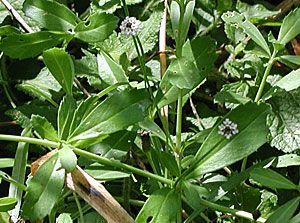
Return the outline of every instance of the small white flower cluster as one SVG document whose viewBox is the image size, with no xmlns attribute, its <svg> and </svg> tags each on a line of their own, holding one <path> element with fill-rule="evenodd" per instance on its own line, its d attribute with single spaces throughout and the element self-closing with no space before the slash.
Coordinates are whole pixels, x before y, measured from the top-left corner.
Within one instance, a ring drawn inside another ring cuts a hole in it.
<svg viewBox="0 0 300 223">
<path fill-rule="evenodd" d="M 238 127 L 237 129 L 237 124 L 231 121 L 227 118 L 218 126 L 219 130 L 218 133 L 223 136 L 227 139 L 229 139 L 233 136 L 239 132 Z"/>
<path fill-rule="evenodd" d="M 121 34 L 125 35 L 126 36 L 136 36 L 140 31 L 142 27 L 142 23 L 134 17 L 129 17 L 127 16 L 122 22 L 120 26 Z"/>
</svg>

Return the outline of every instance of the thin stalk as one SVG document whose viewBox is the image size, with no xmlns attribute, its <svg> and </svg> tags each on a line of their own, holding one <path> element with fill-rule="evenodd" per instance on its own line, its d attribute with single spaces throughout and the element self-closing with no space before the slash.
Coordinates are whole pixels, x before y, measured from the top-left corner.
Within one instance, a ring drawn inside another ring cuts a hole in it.
<svg viewBox="0 0 300 223">
<path fill-rule="evenodd" d="M 125 15 L 128 16 L 129 16 L 129 11 L 125 0 L 121 0 Z"/>
<path fill-rule="evenodd" d="M 178 156 L 180 156 L 181 150 L 181 141 L 182 123 L 182 109 L 183 103 L 182 90 L 180 89 L 179 91 L 177 105 L 176 125 L 176 152 Z"/>
<path fill-rule="evenodd" d="M 73 195 L 78 209 L 79 215 L 79 221 L 80 223 L 84 223 L 84 221 L 83 212 L 78 198 L 75 192 L 73 192 Z"/>
<path fill-rule="evenodd" d="M 130 199 L 128 200 L 131 205 L 138 206 L 142 206 L 146 203 L 144 201 L 138 200 Z M 117 201 L 122 203 L 124 202 L 124 198 L 122 197 L 114 197 Z"/>
<path fill-rule="evenodd" d="M 239 210 L 233 209 L 217 204 L 214 203 L 207 200 L 201 199 L 199 199 L 198 202 L 203 205 L 214 210 L 217 210 L 224 213 L 228 213 L 238 217 L 244 218 L 246 219 L 255 221 L 256 220 L 256 222 L 261 222 L 263 223 L 267 220 L 261 217 L 258 220 L 254 219 L 252 214 L 248 212 Z"/>
<path fill-rule="evenodd" d="M 122 163 L 119 161 L 115 160 L 111 160 L 86 151 L 80 149 L 74 148 L 73 150 L 76 154 L 96 161 L 100 163 L 101 164 L 110 166 L 125 170 L 145 177 L 154 179 L 161 182 L 169 185 L 173 185 L 173 181 L 169 179 L 167 179 L 161 176 L 145 171 L 129 165 Z M 59 148 L 61 143 L 57 142 L 49 141 L 50 140 L 32 138 L 13 135 L 8 135 L 0 134 L 0 140 L 6 141 L 25 142 L 33 144 L 40 145 L 47 147 Z"/>
<path fill-rule="evenodd" d="M 278 51 L 275 48 L 274 50 L 271 57 L 268 62 L 268 64 L 265 70 L 262 81 L 261 82 L 258 90 L 254 101 L 257 102 L 259 101 L 262 95 L 267 78 L 271 70 L 273 64 L 275 60 L 276 55 Z"/>
</svg>

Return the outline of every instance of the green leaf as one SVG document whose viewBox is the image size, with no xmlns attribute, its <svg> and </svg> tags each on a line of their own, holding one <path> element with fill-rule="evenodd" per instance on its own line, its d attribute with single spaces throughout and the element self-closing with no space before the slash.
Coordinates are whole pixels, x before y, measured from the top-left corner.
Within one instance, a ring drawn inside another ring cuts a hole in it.
<svg viewBox="0 0 300 223">
<path fill-rule="evenodd" d="M 67 94 L 72 94 L 73 80 L 75 74 L 73 61 L 70 55 L 62 49 L 60 48 L 53 48 L 48 50 L 43 53 L 43 58 L 44 62 L 54 77 L 60 84 L 64 90 Z"/>
<path fill-rule="evenodd" d="M 29 143 L 19 142 L 15 154 L 15 160 L 12 172 L 12 178 L 22 184 L 24 184 L 26 173 L 28 155 Z M 9 197 L 14 198 L 16 198 L 17 202 L 17 203 L 14 209 L 10 211 L 10 214 L 13 221 L 17 221 L 19 219 L 20 211 L 21 204 L 23 196 L 23 190 L 16 185 L 12 183 L 11 182 L 9 189 Z M 26 128 L 22 131 L 21 136 L 28 137 L 32 136 L 32 129 L 30 128 Z"/>
<path fill-rule="evenodd" d="M 298 8 L 293 11 L 290 12 L 284 19 L 279 32 L 278 38 L 278 42 L 283 45 L 287 44 L 288 42 L 297 36 L 300 32 L 300 8 Z"/>
<path fill-rule="evenodd" d="M 261 103 L 259 106 L 255 103 L 248 103 L 245 105 L 241 105 L 236 108 L 227 114 L 222 121 L 221 121 L 215 126 L 199 149 L 190 168 L 184 173 L 188 178 L 200 176 L 200 175 L 217 170 L 225 166 L 227 166 L 249 155 L 254 152 L 267 141 L 267 130 L 265 122 L 267 114 L 271 111 L 268 105 Z M 227 139 L 218 133 L 218 127 L 225 119 L 226 118 L 237 124 L 238 133 L 230 139 Z M 254 137 L 256 141 L 253 141 Z"/>
<path fill-rule="evenodd" d="M 277 168 L 287 167 L 292 166 L 300 166 L 300 156 L 299 156 L 295 154 L 288 154 L 284 155 L 277 157 L 272 165 L 273 166 Z"/>
<path fill-rule="evenodd" d="M 9 210 L 13 209 L 17 202 L 17 199 L 15 198 L 3 197 L 1 198 L 0 199 L 0 212 L 5 212 Z"/>
<path fill-rule="evenodd" d="M 64 140 L 68 138 L 71 133 L 70 130 L 72 121 L 74 116 L 74 112 L 76 108 L 76 102 L 74 98 L 70 95 L 66 95 L 61 102 L 60 106 L 58 110 L 58 117 L 57 121 L 58 129 L 58 134 L 59 138 Z"/>
<path fill-rule="evenodd" d="M 111 96 L 98 105 L 84 118 L 76 116 L 75 119 L 77 118 L 82 119 L 80 123 L 71 135 L 67 141 L 72 142 L 79 140 L 88 139 L 101 136 L 102 135 L 109 134 L 125 129 L 129 126 L 143 120 L 145 116 L 145 112 L 149 104 L 148 94 L 146 91 L 133 89 L 133 90 L 116 93 Z"/>
<path fill-rule="evenodd" d="M 294 190 L 292 189 L 297 189 L 297 186 L 292 182 L 278 173 L 270 169 L 261 168 L 257 168 L 253 170 L 252 170 L 250 174 L 251 178 L 264 186 L 274 189 L 289 189 Z"/>
<path fill-rule="evenodd" d="M 55 141 L 58 142 L 59 140 L 59 136 L 58 138 L 57 132 L 49 121 L 45 118 L 41 116 L 37 115 L 32 115 L 31 118 L 31 122 L 33 127 L 37 132 L 43 139 L 47 139 L 51 141 Z"/>
<path fill-rule="evenodd" d="M 85 169 L 86 173 L 87 173 L 97 180 L 103 181 L 107 181 L 112 180 L 125 178 L 130 177 L 131 174 L 125 172 L 113 170 L 112 168 L 102 167 L 104 166 L 100 166 L 94 165 L 96 166 L 90 166 Z"/>
<path fill-rule="evenodd" d="M 59 161 L 58 153 L 56 153 L 49 158 L 40 166 L 35 174 L 28 182 L 27 192 L 24 198 L 24 201 L 22 209 L 23 211 L 23 216 L 31 221 L 40 220 L 49 214 L 57 201 L 60 197 L 64 184 L 65 172 L 61 165 Z"/>
<path fill-rule="evenodd" d="M 174 156 L 167 152 L 161 150 L 159 158 L 161 162 L 162 166 L 166 167 L 170 172 L 171 173 L 175 176 L 179 177 L 180 173 L 179 168 Z"/>
<path fill-rule="evenodd" d="M 128 78 L 126 77 L 125 72 L 121 66 L 112 59 L 109 55 L 102 51 L 99 51 L 101 52 L 97 55 L 98 73 L 103 81 L 107 84 L 110 85 L 112 85 L 116 83 L 128 82 Z"/>
<path fill-rule="evenodd" d="M 66 6 L 55 1 L 41 0 L 25 0 L 23 6 L 23 10 L 25 13 L 25 15 L 33 19 L 43 27 L 50 30 L 59 31 L 65 31 L 74 30 L 77 21 L 79 20 L 75 14 Z"/>
<path fill-rule="evenodd" d="M 287 202 L 283 205 L 278 208 L 267 220 L 266 223 L 280 223 L 287 222 L 291 219 L 299 204 L 300 198 L 300 197 L 297 197 Z"/>
<path fill-rule="evenodd" d="M 182 43 L 184 43 L 188 33 L 190 26 L 191 20 L 192 18 L 196 0 L 189 0 L 191 1 L 187 1 L 185 5 L 185 10 L 182 23 L 181 32 L 180 31 L 181 36 L 179 38 L 181 39 Z"/>
<path fill-rule="evenodd" d="M 63 214 L 60 214 L 56 220 L 56 223 L 73 223 L 72 219 L 70 215 L 71 214 L 65 213 L 61 213 Z"/>
<path fill-rule="evenodd" d="M 60 162 L 62 166 L 68 173 L 73 171 L 76 167 L 77 163 L 77 158 L 75 154 L 72 149 L 68 145 L 64 144 L 63 145 L 62 149 L 59 150 L 59 156 Z"/>
<path fill-rule="evenodd" d="M 260 32 L 251 22 L 244 18 L 244 16 L 236 12 L 227 12 L 222 15 L 222 19 L 223 19 L 225 23 L 233 24 L 243 29 L 244 32 L 258 45 L 270 56 L 271 55 L 270 50 L 267 43 L 264 38 Z"/>
<path fill-rule="evenodd" d="M 246 104 L 247 102 L 251 101 L 251 99 L 247 97 L 242 96 L 239 94 L 229 91 L 219 91 L 214 97 L 217 102 L 224 103 L 242 104 Z"/>
<path fill-rule="evenodd" d="M 20 30 L 19 30 L 15 27 L 8 25 L 3 25 L 5 26 L 1 26 L 0 29 L 0 34 L 1 38 L 3 36 L 14 34 L 19 34 L 20 32 Z"/>
<path fill-rule="evenodd" d="M 163 188 L 159 190 L 158 190 L 151 195 L 148 199 L 143 207 L 139 213 L 135 221 L 137 223 L 145 223 L 149 222 L 152 223 L 157 222 L 161 222 L 176 223 L 177 221 L 178 212 L 180 211 L 180 193 L 177 193 L 176 190 L 167 188 Z"/>
<path fill-rule="evenodd" d="M 112 34 L 113 30 L 117 28 L 118 18 L 110 14 L 100 13 L 95 13 L 89 17 L 89 20 L 85 22 L 80 22 L 75 28 L 75 37 L 86 42 L 91 43 L 103 41 L 111 34 Z"/>
<path fill-rule="evenodd" d="M 203 76 L 199 71 L 195 65 L 194 63 L 187 59 L 182 57 L 183 58 L 179 58 L 172 61 L 167 70 L 162 81 L 161 85 L 163 85 L 164 80 L 165 81 L 169 82 L 170 85 L 175 86 L 180 89 L 190 89 L 190 90 L 197 86 L 203 80 Z"/>
<path fill-rule="evenodd" d="M 290 153 L 295 151 L 300 148 L 300 131 L 299 133 L 300 125 L 300 109 L 299 105 L 300 97 L 300 93 L 299 89 L 288 92 L 278 89 L 278 93 L 269 100 L 272 106 L 273 113 L 268 116 L 268 120 L 267 122 L 269 127 L 270 133 L 269 135 L 270 145 L 286 153 Z"/>
<path fill-rule="evenodd" d="M 12 34 L 2 39 L 0 43 L 0 49 L 6 54 L 12 58 L 20 59 L 24 59 L 33 57 L 37 56 L 47 49 L 51 48 L 61 43 L 65 40 L 70 38 L 71 36 L 70 34 L 54 32 L 41 31 L 43 32 L 38 32 L 26 34 Z"/>
<path fill-rule="evenodd" d="M 17 88 L 22 90 L 27 93 L 33 97 L 38 98 L 38 99 L 43 101 L 47 100 L 48 101 L 53 105 L 57 107 L 58 107 L 57 103 L 53 100 L 53 98 L 61 89 L 61 87 L 58 81 L 51 74 L 47 68 L 43 68 L 37 76 L 37 77 L 31 80 L 25 80 L 20 84 L 17 85 Z"/>
<path fill-rule="evenodd" d="M 12 158 L 0 158 L 0 169 L 5 168 L 13 167 L 14 165 L 14 159 Z"/>
<path fill-rule="evenodd" d="M 281 55 L 283 56 L 279 56 L 278 59 L 281 62 L 286 64 L 287 63 L 292 63 L 298 65 L 300 65 L 300 56 L 298 55 Z"/>
<path fill-rule="evenodd" d="M 280 87 L 286 91 L 290 91 L 296 89 L 300 86 L 300 69 L 296 69 L 298 70 L 295 70 L 286 75 L 281 79 L 277 82 L 276 82 L 274 86 Z"/>
<path fill-rule="evenodd" d="M 236 9 L 248 19 L 252 22 L 255 23 L 260 22 L 258 21 L 264 20 L 272 16 L 278 15 L 277 14 L 281 11 L 273 11 L 269 10 L 264 6 L 262 4 L 258 4 L 250 5 L 239 0 L 238 0 L 236 5 Z"/>
</svg>

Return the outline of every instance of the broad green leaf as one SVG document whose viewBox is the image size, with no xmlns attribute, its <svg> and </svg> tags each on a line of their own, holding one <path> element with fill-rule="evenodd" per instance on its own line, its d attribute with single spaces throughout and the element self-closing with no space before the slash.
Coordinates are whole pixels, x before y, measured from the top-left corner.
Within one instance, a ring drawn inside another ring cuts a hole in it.
<svg viewBox="0 0 300 223">
<path fill-rule="evenodd" d="M 215 41 L 210 38 L 206 36 L 201 36 L 203 37 L 198 37 L 189 42 L 189 40 L 184 44 L 182 53 L 185 58 L 195 63 L 199 71 L 206 74 L 212 70 L 214 63 L 217 58 L 216 51 L 216 45 Z"/>
<path fill-rule="evenodd" d="M 151 195 L 148 199 L 143 207 L 139 213 L 135 221 L 137 223 L 152 223 L 161 222 L 176 223 L 177 221 L 178 212 L 180 212 L 180 193 L 177 193 L 176 190 L 167 188 L 163 188 L 159 190 L 158 190 Z"/>
<path fill-rule="evenodd" d="M 1 26 L 0 29 L 0 35 L 1 37 L 4 36 L 12 34 L 19 34 L 20 32 L 20 30 L 19 30 L 15 27 L 8 25 L 3 25 L 5 26 Z"/>
<path fill-rule="evenodd" d="M 288 222 L 292 217 L 298 206 L 300 201 L 300 197 L 297 197 L 287 202 L 283 205 L 278 208 L 267 220 L 266 223 L 279 223 Z"/>
<path fill-rule="evenodd" d="M 14 159 L 12 158 L 0 158 L 0 169 L 5 168 L 13 167 L 14 165 Z"/>
<path fill-rule="evenodd" d="M 300 211 L 297 215 L 290 219 L 289 223 L 296 223 L 300 222 Z"/>
<path fill-rule="evenodd" d="M 298 35 L 299 35 L 300 31 L 300 8 L 298 8 L 288 14 L 284 19 L 279 32 L 278 38 L 278 42 L 283 45 L 287 44 L 287 43 Z"/>
<path fill-rule="evenodd" d="M 61 213 L 63 214 L 60 214 L 56 220 L 56 223 L 73 223 L 72 219 L 70 215 L 71 214 L 65 213 Z"/>
<path fill-rule="evenodd" d="M 233 24 L 243 29 L 244 32 L 258 45 L 270 56 L 271 55 L 270 50 L 267 43 L 264 38 L 260 32 L 251 22 L 244 18 L 244 16 L 236 12 L 227 12 L 222 15 L 222 19 L 223 19 L 225 23 Z"/>
<path fill-rule="evenodd" d="M 162 81 L 161 86 L 165 81 L 169 82 L 169 85 L 175 86 L 180 89 L 190 89 L 190 90 L 197 86 L 203 79 L 203 76 L 197 68 L 194 63 L 187 59 L 183 57 L 182 58 L 176 59 L 172 61 L 167 70 Z"/>
<path fill-rule="evenodd" d="M 17 148 L 15 155 L 15 160 L 12 172 L 12 178 L 19 182 L 19 183 L 24 184 L 26 173 L 27 159 L 28 155 L 29 143 L 19 142 Z M 13 210 L 10 211 L 11 218 L 16 221 L 18 220 L 20 213 L 20 209 L 23 196 L 23 190 L 15 185 L 11 183 L 9 189 L 9 197 L 17 199 L 17 203 Z M 21 136 L 28 137 L 29 137 L 33 134 L 31 133 L 32 129 L 30 128 L 26 128 L 22 131 Z"/>
<path fill-rule="evenodd" d="M 113 30 L 117 28 L 118 18 L 112 15 L 103 13 L 95 13 L 89 17 L 89 20 L 84 22 L 80 22 L 75 28 L 75 37 L 86 42 L 91 43 L 103 41 L 111 34 L 112 34 Z"/>
<path fill-rule="evenodd" d="M 44 62 L 54 77 L 60 84 L 64 90 L 67 94 L 72 94 L 73 80 L 75 74 L 73 61 L 70 55 L 62 49 L 60 48 L 53 48 L 48 50 L 43 53 L 43 58 Z"/>
<path fill-rule="evenodd" d="M 58 111 L 58 117 L 57 121 L 58 129 L 58 134 L 59 138 L 64 140 L 68 138 L 71 133 L 70 130 L 72 121 L 74 116 L 74 112 L 76 108 L 76 102 L 74 98 L 70 95 L 66 95 L 61 102 Z"/>
<path fill-rule="evenodd" d="M 11 219 L 9 214 L 6 212 L 0 212 L 0 221 L 4 223 L 11 223 Z"/>
<path fill-rule="evenodd" d="M 208 198 L 209 194 L 209 190 L 203 186 L 196 185 L 188 182 L 184 182 L 183 187 L 183 191 L 184 197 L 185 197 L 187 202 L 194 210 L 198 210 L 204 207 L 203 206 L 203 205 L 199 203 L 199 201 L 198 200 L 202 198 Z"/>
<path fill-rule="evenodd" d="M 41 116 L 37 115 L 32 115 L 31 118 L 31 122 L 33 127 L 37 132 L 43 139 L 47 139 L 51 141 L 59 141 L 59 136 L 58 138 L 57 132 L 54 128 L 52 124 L 45 118 Z"/>
<path fill-rule="evenodd" d="M 57 31 L 65 31 L 74 30 L 77 21 L 79 20 L 75 14 L 68 8 L 66 6 L 55 1 L 43 0 L 25 0 L 23 6 L 23 10 L 26 16 L 30 17 L 43 27 L 50 30 Z"/>
<path fill-rule="evenodd" d="M 283 56 L 279 56 L 278 59 L 280 62 L 285 63 L 292 63 L 298 65 L 300 65 L 300 56 L 298 55 L 281 55 Z"/>
<path fill-rule="evenodd" d="M 170 8 L 170 17 L 172 26 L 173 34 L 175 38 L 176 42 L 178 42 L 179 38 L 179 29 L 180 13 L 181 9 L 179 3 L 176 1 L 171 1 Z"/>
<path fill-rule="evenodd" d="M 91 211 L 93 212 L 89 212 L 84 215 L 84 222 L 89 223 L 87 222 L 96 223 L 105 223 L 107 222 L 100 214 L 95 211 Z"/>
<path fill-rule="evenodd" d="M 56 153 L 49 158 L 40 166 L 35 174 L 28 182 L 27 192 L 24 198 L 24 201 L 22 209 L 23 211 L 22 213 L 25 218 L 31 221 L 40 220 L 49 214 L 57 201 L 60 197 L 64 184 L 65 172 L 61 165 L 59 161 L 58 153 Z"/>
<path fill-rule="evenodd" d="M 239 106 L 227 114 L 222 121 L 221 121 L 215 126 L 199 149 L 195 157 L 191 166 L 183 175 L 188 175 L 187 178 L 197 177 L 203 174 L 217 170 L 225 166 L 227 166 L 249 155 L 254 152 L 267 141 L 266 115 L 270 113 L 270 107 L 267 105 L 262 103 L 259 105 L 250 102 Z M 237 124 L 239 132 L 231 138 L 227 139 L 218 133 L 218 127 L 225 119 L 226 118 Z M 254 137 L 256 141 L 253 141 Z"/>
<path fill-rule="evenodd" d="M 163 151 L 161 151 L 159 157 L 159 158 L 161 162 L 162 166 L 166 167 L 170 172 L 172 174 L 175 176 L 179 177 L 180 173 L 178 165 L 175 159 L 174 155 L 171 154 L 167 152 Z"/>
<path fill-rule="evenodd" d="M 109 55 L 102 51 L 101 50 L 97 57 L 98 73 L 101 79 L 108 85 L 112 85 L 116 83 L 128 82 L 128 78 L 126 77 L 125 72 L 121 66 L 112 59 Z"/>
<path fill-rule="evenodd" d="M 277 82 L 276 82 L 274 86 L 280 87 L 286 91 L 290 91 L 296 89 L 300 86 L 300 69 L 296 69 L 298 70 L 295 70 L 286 75 L 281 79 Z"/>
<path fill-rule="evenodd" d="M 149 119 L 147 119 L 143 120 L 143 121 L 139 123 L 139 126 L 143 129 L 150 131 L 153 136 L 156 136 L 160 138 L 161 140 L 166 141 L 166 136 L 163 130 L 153 121 Z"/>
<path fill-rule="evenodd" d="M 297 189 L 297 186 L 292 182 L 278 173 L 270 169 L 261 168 L 257 168 L 253 170 L 252 170 L 250 174 L 250 177 L 257 182 L 263 185 L 264 186 L 274 189 L 289 189 L 294 190 L 292 189 Z"/>
<path fill-rule="evenodd" d="M 257 4 L 251 5 L 244 2 L 242 2 L 239 0 L 238 0 L 236 5 L 236 9 L 248 19 L 252 22 L 255 23 L 260 22 L 258 21 L 264 20 L 272 16 L 278 15 L 277 14 L 281 11 L 274 11 L 268 10 L 265 6 L 261 4 Z"/>
<path fill-rule="evenodd" d="M 98 137 L 102 135 L 109 134 L 125 129 L 129 126 L 143 120 L 146 114 L 146 110 L 149 104 L 148 94 L 146 91 L 133 89 L 133 90 L 116 93 L 99 104 L 83 119 L 71 135 L 68 140 L 70 142 L 86 139 Z"/>
<path fill-rule="evenodd" d="M 288 154 L 284 155 L 277 157 L 274 161 L 272 165 L 277 168 L 287 167 L 292 166 L 300 166 L 300 156 L 299 156 L 295 154 Z"/>
<path fill-rule="evenodd" d="M 196 1 L 194 0 L 188 0 L 190 1 L 186 1 L 185 6 L 185 10 L 182 22 L 181 33 L 180 31 L 181 36 L 179 38 L 181 39 L 182 43 L 184 43 L 188 33 L 190 26 L 191 20 L 193 15 L 195 4 Z"/>
<path fill-rule="evenodd" d="M 217 102 L 224 103 L 242 104 L 246 104 L 247 102 L 251 101 L 251 99 L 247 97 L 242 96 L 236 93 L 228 91 L 219 91 L 214 97 Z"/>
<path fill-rule="evenodd" d="M 300 93 L 298 89 L 292 91 L 286 92 L 282 90 L 278 89 L 278 93 L 269 100 L 272 106 L 273 113 L 268 116 L 268 120 L 267 122 L 269 127 L 270 133 L 269 135 L 270 145 L 286 153 L 290 153 L 296 151 L 300 148 L 300 131 L 299 133 L 300 125 L 300 109 L 299 105 L 300 97 Z"/>
<path fill-rule="evenodd" d="M 61 43 L 65 40 L 69 40 L 71 36 L 70 34 L 54 32 L 40 31 L 42 32 L 38 32 L 26 34 L 12 34 L 2 39 L 0 43 L 0 49 L 6 54 L 12 58 L 20 59 L 24 59 L 33 57 L 37 56 L 47 49 L 51 48 Z"/>
<path fill-rule="evenodd" d="M 77 163 L 77 158 L 75 154 L 72 149 L 68 145 L 64 144 L 63 145 L 61 149 L 60 149 L 58 153 L 59 153 L 59 157 L 62 168 L 64 168 L 68 173 L 73 171 L 76 167 Z"/>
<path fill-rule="evenodd" d="M 51 74 L 47 68 L 43 68 L 40 72 L 37 77 L 31 80 L 25 80 L 20 84 L 17 85 L 17 88 L 22 90 L 27 93 L 33 97 L 43 101 L 47 100 L 48 101 L 53 105 L 57 107 L 57 103 L 53 100 L 53 98 L 61 89 L 61 87 L 58 81 Z"/>
<path fill-rule="evenodd" d="M 1 198 L 0 199 L 0 212 L 5 212 L 9 210 L 13 209 L 17 202 L 17 199 L 15 198 L 3 197 Z"/>
<path fill-rule="evenodd" d="M 130 177 L 130 173 L 123 172 L 121 171 L 117 171 L 111 168 L 100 166 L 94 165 L 96 166 L 90 166 L 85 169 L 86 172 L 90 175 L 97 180 L 103 181 L 107 181 L 112 180 L 125 178 Z"/>
</svg>

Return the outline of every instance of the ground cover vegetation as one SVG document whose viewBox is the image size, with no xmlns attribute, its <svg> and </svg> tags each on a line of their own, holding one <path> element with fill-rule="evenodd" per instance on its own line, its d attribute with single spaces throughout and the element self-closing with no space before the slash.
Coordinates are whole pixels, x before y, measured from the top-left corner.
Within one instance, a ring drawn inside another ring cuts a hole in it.
<svg viewBox="0 0 300 223">
<path fill-rule="evenodd" d="M 0 222 L 47 222 L 52 223 L 87 222 L 135 222 L 139 223 L 238 222 L 300 223 L 300 153 L 300 45 L 298 36 L 300 32 L 300 1 L 216 0 L 99 0 L 86 1 L 68 0 L 0 0 L 0 154 Z"/>
</svg>

